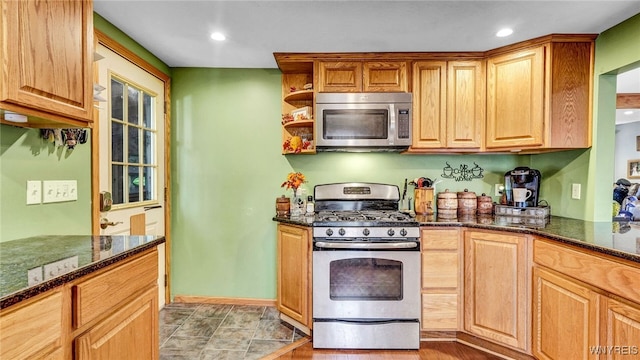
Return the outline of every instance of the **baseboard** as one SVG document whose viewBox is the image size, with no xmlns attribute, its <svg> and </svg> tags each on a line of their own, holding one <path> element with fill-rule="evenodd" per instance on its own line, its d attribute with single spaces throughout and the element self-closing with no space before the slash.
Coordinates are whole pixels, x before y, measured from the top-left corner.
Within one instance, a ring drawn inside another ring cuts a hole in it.
<svg viewBox="0 0 640 360">
<path fill-rule="evenodd" d="M 311 337 L 304 337 L 272 353 L 266 356 L 261 358 L 261 360 L 272 360 L 277 359 L 281 356 L 311 341 Z"/>
<path fill-rule="evenodd" d="M 304 333 L 309 336 L 311 335 L 311 329 L 297 321 L 286 315 L 281 312 L 280 313 L 280 319 L 285 322 L 295 327 Z"/>
<path fill-rule="evenodd" d="M 506 359 L 515 360 L 534 360 L 536 359 L 532 356 L 504 346 L 499 345 L 487 340 L 482 339 L 464 332 L 458 331 L 456 334 L 456 341 L 460 343 L 464 344 Z"/>
<path fill-rule="evenodd" d="M 456 331 L 420 331 L 420 341 L 456 341 Z"/>
<path fill-rule="evenodd" d="M 176 295 L 178 296 L 174 296 L 173 302 L 178 303 L 193 303 L 216 304 L 241 305 L 266 306 L 276 306 L 276 299 L 266 299 L 244 298 L 215 297 L 199 296 Z"/>
</svg>

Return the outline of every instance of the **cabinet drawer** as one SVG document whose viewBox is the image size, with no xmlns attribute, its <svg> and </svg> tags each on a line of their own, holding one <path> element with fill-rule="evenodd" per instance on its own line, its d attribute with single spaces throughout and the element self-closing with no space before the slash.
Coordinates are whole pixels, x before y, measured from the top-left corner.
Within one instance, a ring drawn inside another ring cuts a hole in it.
<svg viewBox="0 0 640 360">
<path fill-rule="evenodd" d="M 0 359 L 23 359 L 30 358 L 35 355 L 42 355 L 50 352 L 61 345 L 61 340 L 63 324 L 62 315 L 68 315 L 68 311 L 63 311 L 63 299 L 62 290 L 56 290 L 23 306 L 19 304 L 4 310 L 0 314 Z M 59 354 L 63 351 L 59 349 L 50 355 Z M 49 358 L 57 358 L 53 356 Z"/>
<path fill-rule="evenodd" d="M 458 294 L 422 294 L 422 328 L 431 330 L 436 329 L 440 330 L 457 328 L 458 298 Z"/>
<path fill-rule="evenodd" d="M 537 239 L 534 243 L 534 261 L 539 264 L 555 270 L 591 285 L 640 304 L 640 268 L 618 262 L 610 259 L 603 255 L 597 255 L 584 250 L 575 250 L 568 245 L 559 245 Z"/>
<path fill-rule="evenodd" d="M 421 232 L 422 245 L 422 249 L 454 250 L 458 249 L 459 245 L 459 230 L 424 230 L 424 228 Z"/>
<path fill-rule="evenodd" d="M 80 283 L 73 287 L 74 327 L 80 327 L 99 317 L 105 312 L 134 294 L 156 283 L 158 276 L 158 268 L 157 249 L 124 264 L 118 266 Z"/>
<path fill-rule="evenodd" d="M 453 252 L 428 251 L 422 254 L 422 288 L 458 288 L 458 252 Z"/>
</svg>

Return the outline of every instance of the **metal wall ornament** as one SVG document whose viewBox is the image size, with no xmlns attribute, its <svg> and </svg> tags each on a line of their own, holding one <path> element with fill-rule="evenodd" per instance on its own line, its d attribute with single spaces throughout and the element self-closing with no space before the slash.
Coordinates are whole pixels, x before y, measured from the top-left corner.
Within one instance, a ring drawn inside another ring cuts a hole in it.
<svg viewBox="0 0 640 360">
<path fill-rule="evenodd" d="M 80 128 L 61 129 L 55 128 L 57 129 L 41 129 L 40 132 L 42 138 L 50 143 L 54 143 L 56 147 L 66 145 L 69 150 L 73 150 L 77 144 L 83 144 L 87 142 L 88 138 L 87 130 Z"/>
<path fill-rule="evenodd" d="M 460 164 L 459 168 L 455 168 L 451 167 L 449 163 L 445 161 L 446 165 L 443 169 L 442 178 L 453 179 L 456 181 L 471 181 L 474 179 L 482 178 L 484 177 L 483 173 L 484 169 L 474 162 L 474 167 L 470 168 L 470 166 L 465 164 Z"/>
</svg>

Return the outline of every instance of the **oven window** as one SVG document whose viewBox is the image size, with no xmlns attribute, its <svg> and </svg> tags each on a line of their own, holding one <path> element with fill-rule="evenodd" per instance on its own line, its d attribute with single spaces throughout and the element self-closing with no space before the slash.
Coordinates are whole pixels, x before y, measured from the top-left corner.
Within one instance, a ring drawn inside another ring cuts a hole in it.
<svg viewBox="0 0 640 360">
<path fill-rule="evenodd" d="M 330 262 L 330 300 L 380 300 L 395 301 L 402 300 L 403 296 L 402 289 L 402 262 L 395 260 L 376 258 L 350 258 Z"/>
<path fill-rule="evenodd" d="M 388 139 L 388 123 L 389 113 L 387 109 L 345 109 L 335 110 L 327 109 L 322 111 L 323 117 L 323 139 Z"/>
</svg>

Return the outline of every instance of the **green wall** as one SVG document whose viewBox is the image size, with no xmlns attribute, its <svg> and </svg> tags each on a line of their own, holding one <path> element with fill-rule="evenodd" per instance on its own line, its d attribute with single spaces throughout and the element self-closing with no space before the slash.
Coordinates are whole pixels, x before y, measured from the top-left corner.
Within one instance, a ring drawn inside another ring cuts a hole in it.
<svg viewBox="0 0 640 360">
<path fill-rule="evenodd" d="M 74 150 L 69 150 L 65 147 L 58 147 L 41 139 L 39 130 L 22 128 L 0 124 L 0 242 L 39 235 L 57 234 L 62 235 L 91 233 L 91 185 L 90 162 L 91 146 L 90 141 L 76 146 Z M 78 200 L 70 202 L 26 205 L 26 180 L 78 180 Z"/>
<path fill-rule="evenodd" d="M 2 124 L 0 128 L 0 242 L 37 235 L 54 234 L 91 234 L 91 175 L 90 171 L 91 161 L 91 142 L 78 146 L 71 152 L 62 147 L 58 148 L 40 139 L 39 129 L 26 129 Z M 52 204 L 26 205 L 26 180 L 78 180 L 78 201 Z M 156 57 L 94 12 L 94 26 L 132 51 L 165 73 L 170 74 L 170 68 Z"/>
<path fill-rule="evenodd" d="M 280 110 L 280 74 L 279 70 L 241 69 L 173 68 L 172 73 L 172 243 L 172 296 L 179 295 L 275 299 L 276 224 L 271 220 L 275 213 L 275 198 L 286 193 L 280 186 L 290 171 L 302 171 L 308 178 L 307 189 L 311 192 L 315 184 L 346 181 L 369 181 L 402 185 L 405 178 L 424 176 L 438 179 L 447 161 L 454 169 L 463 164 L 474 166 L 474 161 L 484 169 L 484 178 L 468 182 L 445 181 L 438 185 L 437 192 L 448 188 L 454 191 L 468 190 L 490 193 L 494 183 L 501 183 L 505 171 L 530 161 L 528 156 L 505 155 L 402 155 L 395 153 L 323 153 L 315 155 L 281 155 Z"/>
</svg>

